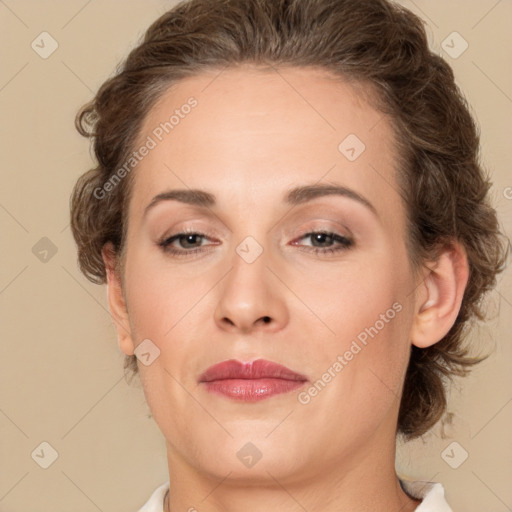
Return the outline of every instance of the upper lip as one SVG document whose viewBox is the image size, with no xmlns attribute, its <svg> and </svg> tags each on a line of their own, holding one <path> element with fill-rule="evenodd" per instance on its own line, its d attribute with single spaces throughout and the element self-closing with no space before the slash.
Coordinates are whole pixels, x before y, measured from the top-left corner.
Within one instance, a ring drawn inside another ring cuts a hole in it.
<svg viewBox="0 0 512 512">
<path fill-rule="evenodd" d="M 307 377 L 277 363 L 263 359 L 259 359 L 249 362 L 244 363 L 234 359 L 230 359 L 211 366 L 200 376 L 199 382 L 208 382 L 216 380 L 233 379 L 245 379 L 276 378 L 297 381 L 306 381 Z"/>
</svg>

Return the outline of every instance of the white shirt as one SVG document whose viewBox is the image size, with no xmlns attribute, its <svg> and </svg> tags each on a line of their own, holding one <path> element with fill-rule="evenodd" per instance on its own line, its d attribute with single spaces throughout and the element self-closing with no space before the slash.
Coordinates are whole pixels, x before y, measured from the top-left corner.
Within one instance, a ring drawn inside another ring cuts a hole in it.
<svg viewBox="0 0 512 512">
<path fill-rule="evenodd" d="M 444 493 L 444 489 L 441 483 L 418 481 L 413 481 L 401 480 L 403 488 L 407 494 L 416 499 L 422 499 L 421 503 L 415 510 L 415 512 L 453 512 L 445 499 Z M 163 512 L 163 504 L 165 495 L 169 486 L 169 482 L 165 482 L 156 489 L 152 494 L 150 498 L 138 512 Z"/>
</svg>

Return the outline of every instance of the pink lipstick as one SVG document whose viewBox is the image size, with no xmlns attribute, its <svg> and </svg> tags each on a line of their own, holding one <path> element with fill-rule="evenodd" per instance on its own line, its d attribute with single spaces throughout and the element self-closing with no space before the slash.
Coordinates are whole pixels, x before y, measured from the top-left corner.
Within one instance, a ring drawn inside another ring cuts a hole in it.
<svg viewBox="0 0 512 512">
<path fill-rule="evenodd" d="M 262 359 L 246 363 L 231 359 L 217 364 L 210 367 L 200 376 L 199 381 L 210 392 L 220 394 L 234 400 L 247 401 L 257 401 L 300 388 L 308 380 L 306 376 L 297 373 L 282 365 Z"/>
</svg>

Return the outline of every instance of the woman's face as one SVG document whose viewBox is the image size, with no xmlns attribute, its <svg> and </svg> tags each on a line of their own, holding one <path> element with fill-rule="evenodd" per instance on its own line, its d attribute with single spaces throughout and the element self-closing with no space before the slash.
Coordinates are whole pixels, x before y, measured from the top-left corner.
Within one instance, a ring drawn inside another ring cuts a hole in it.
<svg viewBox="0 0 512 512">
<path fill-rule="evenodd" d="M 386 118 L 363 101 L 350 85 L 327 78 L 321 71 L 291 68 L 268 72 L 246 66 L 185 79 L 169 90 L 149 113 L 140 135 L 138 158 L 130 203 L 123 283 L 131 336 L 120 343 L 127 355 L 137 349 L 141 379 L 151 412 L 166 438 L 171 463 L 222 477 L 268 479 L 270 474 L 283 483 L 341 466 L 355 468 L 373 449 L 393 453 L 400 393 L 410 350 L 410 334 L 415 310 L 415 281 L 406 250 L 405 209 L 398 191 L 392 130 Z M 251 361 L 261 358 L 284 366 L 304 377 L 293 384 L 288 380 L 201 382 L 202 373 L 213 365 L 226 360 Z M 239 394 L 252 388 L 242 401 Z"/>
</svg>

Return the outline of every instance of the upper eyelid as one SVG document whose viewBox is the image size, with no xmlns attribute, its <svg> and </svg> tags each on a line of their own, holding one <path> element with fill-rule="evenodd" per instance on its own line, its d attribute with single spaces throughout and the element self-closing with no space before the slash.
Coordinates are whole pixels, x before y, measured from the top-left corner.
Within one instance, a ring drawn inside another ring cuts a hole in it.
<svg viewBox="0 0 512 512">
<path fill-rule="evenodd" d="M 332 218 L 323 218 L 324 212 L 315 211 L 311 212 L 300 213 L 297 218 L 291 219 L 282 219 L 271 227 L 266 233 L 273 233 L 270 238 L 276 241 L 284 234 L 287 237 L 295 237 L 313 231 L 318 231 L 333 232 L 352 239 L 356 238 L 353 229 L 351 229 L 340 219 Z M 223 227 L 217 225 L 214 218 L 205 219 L 199 218 L 194 218 L 181 221 L 178 225 L 178 227 L 168 231 L 169 235 L 160 237 L 160 240 L 170 238 L 179 233 L 199 233 L 208 237 L 221 239 L 225 235 L 232 235 L 234 231 L 222 222 Z M 304 225 L 308 225 L 307 229 L 299 228 L 299 234 L 297 234 L 297 224 Z M 199 225 L 186 226 L 187 223 L 195 224 L 199 220 Z M 208 226 L 213 219 L 214 226 Z M 224 232 L 224 226 L 228 232 Z M 204 221 L 206 226 L 202 225 Z"/>
<path fill-rule="evenodd" d="M 306 228 L 300 228 L 298 233 L 305 234 L 311 231 L 340 232 L 347 232 L 348 235 L 353 236 L 352 230 L 347 226 L 341 222 L 330 219 L 318 219 L 304 221 L 309 224 L 324 223 L 331 223 L 331 225 L 316 226 L 317 225 L 310 226 Z M 218 227 L 210 228 L 200 226 L 185 226 L 173 229 L 173 234 L 169 235 L 169 237 L 182 233 L 189 233 L 202 234 L 208 236 L 221 236 Z M 297 229 L 289 226 L 286 226 L 280 230 L 278 226 L 274 225 L 268 232 L 276 231 L 276 235 L 281 232 L 291 236 L 291 232 Z M 228 228 L 229 234 L 234 232 Z M 304 222 L 302 219 L 299 219 L 300 224 Z M 333 224 L 337 224 L 337 226 L 332 225 Z"/>
<path fill-rule="evenodd" d="M 290 210 L 280 217 L 280 219 L 266 232 L 269 232 L 279 228 L 282 223 L 295 222 L 294 218 L 298 218 L 301 223 L 303 218 L 308 217 L 327 212 L 332 212 L 332 207 L 322 203 L 321 201 L 331 197 L 348 197 L 346 196 L 338 196 L 335 194 L 328 194 L 313 198 L 304 203 L 300 202 L 291 209 L 296 211 L 293 213 L 291 222 L 289 217 Z M 232 234 L 233 231 L 220 216 L 213 212 L 211 207 L 203 205 L 177 202 L 183 207 L 187 208 L 189 213 L 193 213 L 194 217 L 198 215 L 208 222 L 213 221 L 216 225 L 217 223 L 222 227 L 219 229 L 225 229 Z M 170 201 L 161 200 L 156 202 L 157 205 L 161 202 L 176 203 L 176 201 L 168 200 Z M 349 202 L 358 205 L 366 204 L 364 202 L 354 201 Z M 373 207 L 368 207 L 367 210 L 373 212 L 378 216 Z M 150 211 L 154 205 L 151 204 L 148 206 Z M 340 212 L 344 212 L 344 207 L 342 207 Z M 198 220 L 194 218 L 191 221 Z"/>
</svg>

